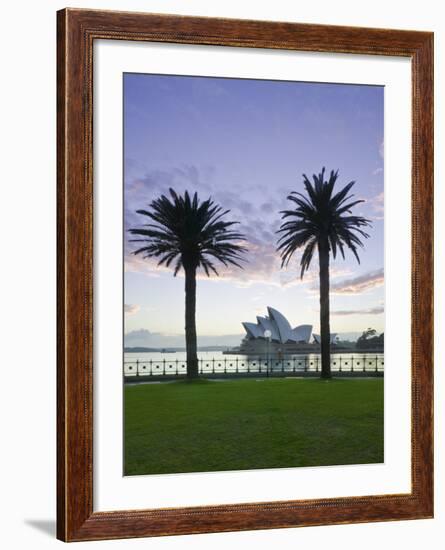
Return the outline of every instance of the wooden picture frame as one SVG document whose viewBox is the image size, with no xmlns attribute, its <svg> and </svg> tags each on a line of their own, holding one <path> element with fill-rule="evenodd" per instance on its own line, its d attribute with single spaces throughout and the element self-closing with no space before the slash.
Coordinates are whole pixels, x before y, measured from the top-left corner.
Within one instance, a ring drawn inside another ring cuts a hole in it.
<svg viewBox="0 0 445 550">
<path fill-rule="evenodd" d="M 426 32 L 239 20 L 70 9 L 65 9 L 57 13 L 58 47 L 57 61 L 58 157 L 58 292 L 57 521 L 57 538 L 66 541 L 74 541 L 260 529 L 425 518 L 433 517 L 433 141 L 433 34 Z M 341 53 L 408 57 L 412 64 L 412 377 L 412 453 L 411 468 L 412 492 L 405 494 L 268 502 L 179 508 L 93 512 L 93 173 L 92 140 L 93 103 L 92 91 L 93 67 L 93 42 L 99 40 L 147 41 Z"/>
</svg>

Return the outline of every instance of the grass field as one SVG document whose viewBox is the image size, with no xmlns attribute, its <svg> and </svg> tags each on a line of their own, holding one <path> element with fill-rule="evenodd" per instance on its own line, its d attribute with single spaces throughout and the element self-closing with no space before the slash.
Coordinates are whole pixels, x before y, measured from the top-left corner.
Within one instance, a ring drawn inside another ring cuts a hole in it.
<svg viewBox="0 0 445 550">
<path fill-rule="evenodd" d="M 243 380 L 183 382 L 125 386 L 125 475 L 195 472 L 345 464 L 383 463 L 383 379 L 343 379 L 324 381 L 317 379 L 243 379 Z"/>
</svg>

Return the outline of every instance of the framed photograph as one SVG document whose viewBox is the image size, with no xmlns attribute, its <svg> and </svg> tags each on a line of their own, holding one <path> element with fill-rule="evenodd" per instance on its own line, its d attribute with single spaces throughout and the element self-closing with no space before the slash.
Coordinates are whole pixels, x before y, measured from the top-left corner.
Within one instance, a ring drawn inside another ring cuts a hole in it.
<svg viewBox="0 0 445 550">
<path fill-rule="evenodd" d="M 423 32 L 71 9 L 58 12 L 58 539 L 74 541 L 425 518 L 433 517 L 433 279 L 433 33 Z"/>
</svg>

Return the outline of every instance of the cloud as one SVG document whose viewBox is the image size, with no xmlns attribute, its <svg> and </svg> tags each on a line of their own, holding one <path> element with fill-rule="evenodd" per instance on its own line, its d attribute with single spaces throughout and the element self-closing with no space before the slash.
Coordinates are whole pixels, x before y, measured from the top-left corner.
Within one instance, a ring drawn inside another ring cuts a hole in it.
<svg viewBox="0 0 445 550">
<path fill-rule="evenodd" d="M 380 314 L 384 313 L 384 306 L 377 306 L 375 307 L 366 309 L 350 310 L 335 310 L 331 311 L 331 315 L 338 316 L 361 315 L 373 315 Z"/>
<path fill-rule="evenodd" d="M 252 184 L 248 182 L 239 183 L 235 180 L 223 185 L 218 180 L 218 173 L 213 167 L 192 165 L 175 167 L 170 170 L 153 170 L 138 178 L 126 178 L 125 205 L 125 225 L 127 229 L 139 227 L 148 221 L 136 213 L 136 209 L 145 208 L 155 198 L 167 193 L 171 186 L 181 195 L 186 189 L 191 193 L 198 189 L 201 200 L 212 197 L 215 202 L 230 211 L 225 218 L 239 222 L 237 229 L 246 236 L 243 269 L 214 262 L 220 276 L 211 275 L 211 281 L 229 281 L 241 287 L 245 287 L 257 284 L 266 284 L 278 288 L 315 283 L 318 279 L 318 266 L 315 256 L 311 267 L 301 282 L 299 263 L 303 250 L 297 250 L 288 267 L 282 270 L 280 257 L 276 249 L 278 237 L 277 232 L 281 223 L 279 212 L 288 206 L 286 198 L 289 193 L 288 188 Z M 157 266 L 158 260 L 151 258 L 144 259 L 142 255 L 135 256 L 133 253 L 141 243 L 130 242 L 133 237 L 127 234 L 126 243 L 125 270 L 131 272 L 140 272 L 150 276 L 158 277 L 164 274 L 172 275 L 172 269 Z M 376 209 L 382 204 L 383 194 L 374 198 L 371 207 Z M 200 279 L 208 279 L 201 269 L 196 276 Z M 344 270 L 337 275 L 346 276 Z M 334 278 L 334 269 L 330 274 Z M 183 277 L 181 271 L 178 276 Z"/>
<path fill-rule="evenodd" d="M 124 272 L 142 273 L 147 276 L 156 278 L 161 276 L 162 272 L 170 272 L 172 271 L 162 267 L 158 268 L 156 265 L 156 261 L 152 259 L 144 259 L 142 255 L 136 255 L 129 253 L 125 255 L 124 262 Z"/>
<path fill-rule="evenodd" d="M 260 208 L 261 211 L 265 213 L 270 213 L 275 212 L 275 205 L 271 202 L 266 202 L 268 203 L 263 203 Z"/>
<path fill-rule="evenodd" d="M 383 268 L 366 273 L 357 277 L 332 283 L 330 289 L 332 294 L 360 294 L 366 292 L 384 284 L 384 270 Z"/>
<path fill-rule="evenodd" d="M 381 167 L 379 167 L 374 170 L 373 169 L 372 175 L 377 175 L 383 173 L 383 168 Z"/>
<path fill-rule="evenodd" d="M 299 259 L 294 262 L 294 267 L 290 267 L 286 270 L 283 270 L 283 275 L 281 275 L 282 285 L 287 287 L 294 286 L 298 284 L 303 284 L 312 283 L 312 286 L 308 290 L 311 294 L 319 292 L 319 269 L 318 258 L 314 257 L 309 270 L 305 272 L 303 280 L 300 279 L 301 269 L 299 263 L 302 252 L 298 251 L 299 256 L 296 257 Z M 330 280 L 332 280 L 340 277 L 344 277 L 351 274 L 351 270 L 347 267 L 332 265 L 330 269 Z"/>
<path fill-rule="evenodd" d="M 124 343 L 125 347 L 150 347 L 154 348 L 185 347 L 185 339 L 184 335 L 178 334 L 168 334 L 152 332 L 147 329 L 143 328 L 131 331 L 125 334 L 124 339 Z M 227 335 L 198 335 L 198 346 L 225 346 L 229 347 L 238 345 L 243 337 L 241 334 L 231 334 Z"/>
<path fill-rule="evenodd" d="M 140 310 L 140 306 L 137 304 L 125 304 L 124 307 L 124 312 L 127 314 L 131 315 L 136 313 Z"/>
<path fill-rule="evenodd" d="M 383 213 L 384 211 L 384 193 L 383 191 L 371 199 L 368 199 L 368 203 L 372 206 L 375 211 L 379 213 Z"/>
<path fill-rule="evenodd" d="M 374 220 L 384 220 L 384 192 L 382 191 L 376 195 L 366 200 L 367 205 L 371 208 L 371 213 L 368 217 Z"/>
<path fill-rule="evenodd" d="M 153 170 L 138 178 L 127 177 L 125 185 L 125 229 L 139 227 L 148 221 L 135 210 L 146 208 L 153 199 L 167 193 L 171 186 L 180 194 L 188 190 L 190 194 L 198 190 L 201 200 L 210 197 L 224 208 L 230 210 L 226 217 L 227 220 L 240 222 L 237 228 L 247 238 L 243 244 L 247 248 L 242 270 L 235 266 L 225 266 L 215 261 L 220 277 L 210 276 L 215 280 L 230 280 L 242 286 L 246 286 L 257 283 L 264 283 L 281 286 L 280 275 L 280 258 L 276 251 L 277 233 L 280 223 L 278 212 L 285 206 L 286 195 L 284 191 L 257 185 L 246 184 L 240 185 L 235 181 L 223 186 L 216 181 L 214 168 L 190 165 L 167 170 Z M 127 234 L 125 241 L 125 271 L 142 272 L 151 276 L 158 276 L 165 272 L 172 273 L 171 269 L 157 266 L 158 259 L 149 258 L 145 259 L 141 255 L 135 256 L 133 252 L 143 243 L 132 242 L 132 236 Z M 204 273 L 198 272 L 198 278 L 207 278 Z M 261 196 L 261 200 L 254 199 Z"/>
<path fill-rule="evenodd" d="M 379 146 L 379 154 L 382 159 L 384 158 L 384 141 L 383 138 Z"/>
<path fill-rule="evenodd" d="M 150 346 L 152 343 L 152 338 L 157 335 L 146 329 L 137 329 L 139 330 L 134 330 L 127 333 L 124 335 L 125 346 Z"/>
<path fill-rule="evenodd" d="M 367 197 L 361 196 L 363 197 L 357 197 L 365 201 L 364 205 L 367 210 L 368 214 L 364 214 L 368 217 L 371 217 L 369 212 L 374 212 L 380 214 L 384 214 L 384 191 L 382 190 L 373 196 Z M 377 188 L 381 189 L 380 184 Z"/>
</svg>

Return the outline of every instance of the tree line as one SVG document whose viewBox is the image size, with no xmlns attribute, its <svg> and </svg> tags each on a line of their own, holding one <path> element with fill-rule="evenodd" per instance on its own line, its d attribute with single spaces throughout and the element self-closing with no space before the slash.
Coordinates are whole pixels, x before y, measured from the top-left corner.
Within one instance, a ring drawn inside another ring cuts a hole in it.
<svg viewBox="0 0 445 550">
<path fill-rule="evenodd" d="M 369 328 L 363 332 L 361 336 L 357 339 L 356 346 L 357 349 L 364 349 L 362 350 L 371 349 L 382 349 L 383 351 L 384 345 L 384 332 L 378 335 L 376 329 Z"/>
</svg>

